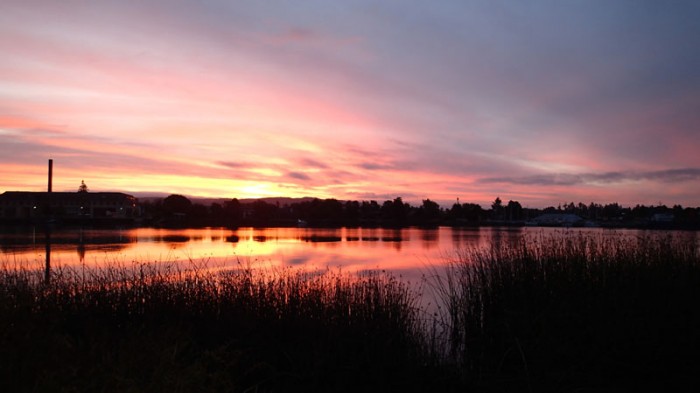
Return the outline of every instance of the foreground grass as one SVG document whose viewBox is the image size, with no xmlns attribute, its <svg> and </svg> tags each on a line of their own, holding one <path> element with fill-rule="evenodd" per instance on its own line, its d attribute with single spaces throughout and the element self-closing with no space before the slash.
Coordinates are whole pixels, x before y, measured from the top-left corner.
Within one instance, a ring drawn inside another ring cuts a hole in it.
<svg viewBox="0 0 700 393">
<path fill-rule="evenodd" d="M 682 390 L 694 385 L 700 372 L 700 260 L 695 232 L 685 236 L 678 233 L 652 237 L 632 237 L 574 234 L 549 238 L 532 238 L 484 249 L 463 251 L 437 286 L 446 305 L 450 327 L 451 353 L 468 385 L 479 391 L 614 391 Z"/>
<path fill-rule="evenodd" d="M 113 268 L 91 273 L 87 278 L 77 271 L 58 271 L 48 285 L 36 273 L 6 269 L 0 275 L 0 378 L 5 385 L 4 391 L 161 391 L 178 392 L 215 391 L 219 392 L 294 391 L 426 391 L 445 381 L 424 341 L 423 327 L 413 295 L 404 284 L 388 276 L 372 275 L 356 279 L 328 273 L 315 275 L 289 271 L 256 274 L 250 269 L 217 273 L 175 272 L 142 266 L 135 269 Z"/>
<path fill-rule="evenodd" d="M 45 283 L 43 273 L 6 265 L 0 269 L 0 390 L 15 392 L 71 391 L 130 392 L 192 392 L 397 391 L 550 392 L 683 390 L 693 385 L 700 372 L 700 259 L 695 232 L 689 237 L 674 235 L 637 238 L 573 233 L 554 237 L 525 238 L 480 249 L 466 250 L 432 281 L 446 312 L 426 321 L 417 301 L 420 296 L 400 281 L 386 274 L 354 277 L 326 272 L 227 270 L 179 270 L 151 265 L 115 266 L 95 271 L 59 270 Z"/>
</svg>

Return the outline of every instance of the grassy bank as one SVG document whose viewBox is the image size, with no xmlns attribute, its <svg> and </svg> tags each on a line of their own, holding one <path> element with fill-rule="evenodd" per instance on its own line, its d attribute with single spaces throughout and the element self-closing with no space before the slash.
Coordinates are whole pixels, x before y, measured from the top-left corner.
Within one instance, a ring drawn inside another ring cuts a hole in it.
<svg viewBox="0 0 700 393">
<path fill-rule="evenodd" d="M 161 391 L 178 392 L 215 391 L 219 392 L 292 391 L 427 391 L 444 379 L 426 345 L 414 295 L 404 284 L 388 276 L 372 275 L 356 279 L 334 274 L 309 274 L 289 271 L 257 273 L 249 269 L 215 273 L 201 273 L 144 267 L 114 268 L 84 274 L 78 271 L 56 271 L 50 283 L 44 284 L 42 274 L 6 268 L 0 275 L 0 378 L 4 385 L 3 391 Z"/>
<path fill-rule="evenodd" d="M 677 234 L 651 237 L 630 237 L 576 234 L 564 236 L 531 238 L 486 249 L 463 251 L 451 266 L 445 279 L 439 281 L 438 287 L 444 300 L 450 325 L 451 356 L 459 366 L 465 382 L 476 390 L 497 391 L 614 391 L 685 389 L 700 373 L 700 263 L 695 232 L 687 235 Z"/>
<path fill-rule="evenodd" d="M 0 270 L 0 390 L 15 392 L 71 391 L 142 392 L 158 391 L 187 392 L 394 391 L 553 392 L 665 390 L 683 391 L 700 373 L 700 260 L 696 236 L 629 237 L 573 233 L 562 236 L 525 238 L 480 249 L 464 250 L 432 282 L 443 304 L 443 314 L 426 320 L 426 311 L 419 308 L 419 295 L 406 284 L 384 273 L 357 277 L 327 272 L 253 270 L 245 267 L 215 271 L 203 269 L 180 270 L 156 265 L 114 266 L 99 270 L 56 269 L 47 283 L 42 272 L 5 264 Z"/>
</svg>

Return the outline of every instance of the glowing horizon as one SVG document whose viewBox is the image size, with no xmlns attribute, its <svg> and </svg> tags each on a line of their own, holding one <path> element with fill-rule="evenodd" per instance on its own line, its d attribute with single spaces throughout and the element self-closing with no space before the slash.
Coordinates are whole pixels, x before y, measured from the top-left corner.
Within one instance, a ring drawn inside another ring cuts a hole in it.
<svg viewBox="0 0 700 393">
<path fill-rule="evenodd" d="M 262 197 L 310 197 L 381 201 L 399 196 L 412 203 L 428 198 L 446 205 L 459 200 L 487 205 L 497 197 L 535 208 L 569 202 L 700 206 L 700 55 L 693 45 L 700 40 L 700 6 L 692 2 L 659 3 L 651 1 L 594 1 L 568 5 L 545 1 L 525 5 L 513 0 L 497 6 L 489 2 L 444 2 L 429 6 L 421 2 L 382 3 L 354 1 L 340 5 L 325 2 L 248 4 L 211 0 L 197 3 L 157 0 L 126 4 L 115 0 L 99 3 L 8 0 L 0 8 L 0 191 L 46 190 L 46 160 L 55 161 L 54 190 L 72 191 L 84 180 L 92 191 L 180 194 L 197 197 L 247 198 Z"/>
</svg>

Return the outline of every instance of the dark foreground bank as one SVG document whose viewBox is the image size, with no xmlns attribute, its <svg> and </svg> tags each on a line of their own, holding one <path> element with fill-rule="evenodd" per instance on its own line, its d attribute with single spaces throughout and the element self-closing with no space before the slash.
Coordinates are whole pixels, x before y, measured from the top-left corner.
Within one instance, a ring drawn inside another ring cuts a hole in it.
<svg viewBox="0 0 700 393">
<path fill-rule="evenodd" d="M 515 392 L 634 391 L 656 389 L 680 391 L 691 388 L 700 372 L 700 261 L 696 238 L 673 235 L 650 238 L 575 235 L 565 238 L 532 238 L 487 249 L 463 251 L 446 273 L 430 280 L 444 302 L 444 314 L 428 319 L 407 285 L 387 275 L 372 275 L 356 278 L 327 272 L 305 273 L 293 271 L 257 272 L 244 268 L 233 271 L 176 271 L 144 265 L 108 268 L 97 272 L 58 270 L 47 283 L 42 272 L 27 271 L 5 262 L 0 274 L 0 376 L 4 392 L 65 391 L 114 391 L 253 392 L 340 391 L 424 392 L 433 391 Z"/>
<path fill-rule="evenodd" d="M 553 392 L 648 391 L 694 391 L 700 370 L 700 260 L 696 233 L 670 232 L 661 236 L 624 237 L 612 234 L 602 235 L 571 234 L 567 237 L 535 237 L 488 249 L 463 251 L 439 287 L 447 304 L 452 356 L 460 366 L 460 372 L 477 391 L 549 391 Z"/>
<path fill-rule="evenodd" d="M 145 266 L 135 270 L 112 268 L 84 277 L 79 272 L 61 271 L 47 284 L 30 272 L 5 271 L 1 274 L 0 345 L 3 349 L 0 361 L 0 378 L 10 391 L 154 391 L 185 392 L 322 391 L 389 391 L 428 390 L 446 380 L 424 341 L 423 328 L 413 295 L 404 284 L 388 277 L 373 275 L 354 280 L 330 274 L 320 275 L 286 272 L 258 276 L 248 269 L 223 273 L 148 271 Z"/>
</svg>

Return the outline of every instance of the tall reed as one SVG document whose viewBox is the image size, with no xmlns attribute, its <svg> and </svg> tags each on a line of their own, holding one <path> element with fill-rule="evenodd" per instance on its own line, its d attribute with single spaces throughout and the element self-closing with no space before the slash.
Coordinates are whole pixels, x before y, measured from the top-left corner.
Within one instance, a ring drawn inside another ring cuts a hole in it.
<svg viewBox="0 0 700 393">
<path fill-rule="evenodd" d="M 0 264 L 0 380 L 4 391 L 210 391 L 233 392 L 312 391 L 555 391 L 679 389 L 700 374 L 700 257 L 696 232 L 634 237 L 607 232 L 595 234 L 572 232 L 549 236 L 539 235 L 460 251 L 445 272 L 434 279 L 444 314 L 428 320 L 419 303 L 420 294 L 392 275 L 375 273 L 357 277 L 329 271 L 253 269 L 243 263 L 219 270 L 195 263 L 187 270 L 168 263 L 111 264 L 101 269 L 55 269 L 47 282 L 43 272 L 5 261 Z M 446 326 L 446 340 L 441 340 L 439 326 Z"/>
<path fill-rule="evenodd" d="M 5 266 L 0 272 L 0 379 L 7 382 L 9 391 L 304 391 L 409 390 L 432 387 L 440 373 L 428 350 L 415 294 L 402 282 L 386 274 L 367 274 L 358 278 L 328 271 L 310 272 L 291 270 L 256 270 L 240 265 L 233 269 L 213 271 L 202 268 L 180 270 L 168 265 L 135 264 L 128 266 L 116 264 L 99 270 L 57 269 L 48 283 L 44 281 L 42 272 Z"/>
<path fill-rule="evenodd" d="M 447 314 L 451 355 L 461 368 L 463 377 L 475 386 L 517 391 L 568 391 L 605 386 L 625 387 L 687 382 L 690 370 L 699 372 L 700 325 L 700 259 L 696 234 L 669 233 L 665 235 L 631 237 L 607 233 L 594 235 L 574 232 L 549 237 L 541 235 L 523 238 L 513 243 L 494 244 L 488 248 L 461 250 L 437 285 Z"/>
</svg>

